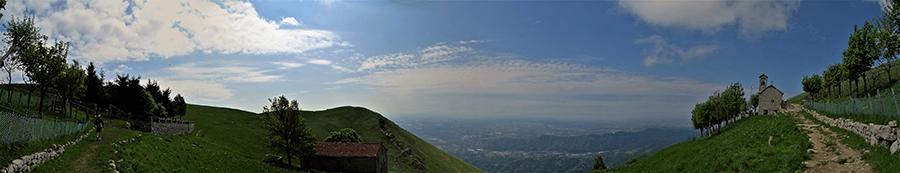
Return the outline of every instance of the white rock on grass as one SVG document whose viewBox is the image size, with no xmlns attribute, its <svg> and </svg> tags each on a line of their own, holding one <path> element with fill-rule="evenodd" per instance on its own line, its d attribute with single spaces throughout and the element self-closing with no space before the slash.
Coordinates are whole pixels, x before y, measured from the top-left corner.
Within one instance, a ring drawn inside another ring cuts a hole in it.
<svg viewBox="0 0 900 173">
<path fill-rule="evenodd" d="M 891 145 L 890 150 L 891 154 L 892 154 L 896 153 L 899 149 L 900 151 L 900 141 L 896 141 Z"/>
</svg>

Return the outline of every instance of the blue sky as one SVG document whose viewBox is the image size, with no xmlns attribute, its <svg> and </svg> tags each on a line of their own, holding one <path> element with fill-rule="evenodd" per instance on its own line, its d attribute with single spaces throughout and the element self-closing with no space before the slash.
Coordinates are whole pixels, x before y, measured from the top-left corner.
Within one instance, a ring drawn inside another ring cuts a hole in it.
<svg viewBox="0 0 900 173">
<path fill-rule="evenodd" d="M 54 39 L 72 42 L 69 59 L 95 63 L 105 71 L 109 80 L 117 73 L 126 73 L 154 80 L 180 94 L 190 103 L 229 107 L 257 112 L 269 103 L 266 99 L 281 95 L 298 100 L 302 109 L 319 110 L 345 105 L 364 106 L 389 117 L 410 116 L 493 117 L 622 120 L 674 119 L 687 122 L 694 104 L 705 100 L 707 96 L 733 82 L 743 83 L 747 94 L 763 72 L 789 97 L 802 92 L 800 82 L 803 76 L 821 72 L 826 65 L 839 61 L 853 27 L 877 16 L 882 6 L 876 1 L 417 1 L 349 1 L 337 0 L 221 1 L 211 2 L 195 0 L 143 1 L 54 1 L 9 1 L 3 23 L 25 11 L 36 16 L 43 33 Z"/>
</svg>

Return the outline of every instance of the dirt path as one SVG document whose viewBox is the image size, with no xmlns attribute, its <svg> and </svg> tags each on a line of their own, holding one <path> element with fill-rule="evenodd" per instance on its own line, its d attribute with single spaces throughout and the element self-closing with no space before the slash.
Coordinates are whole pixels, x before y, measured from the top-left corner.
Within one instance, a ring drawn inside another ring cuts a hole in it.
<svg viewBox="0 0 900 173">
<path fill-rule="evenodd" d="M 803 162 L 808 168 L 803 172 L 825 172 L 829 173 L 858 172 L 873 172 L 872 166 L 865 161 L 861 159 L 861 152 L 857 150 L 852 149 L 843 143 L 842 139 L 849 137 L 845 135 L 840 135 L 824 127 L 817 124 L 813 121 L 805 118 L 802 114 L 799 113 L 800 109 L 799 105 L 790 104 L 787 109 L 787 112 L 799 121 L 798 126 L 809 131 L 810 140 L 813 144 L 813 148 L 809 150 L 811 159 Z"/>
</svg>

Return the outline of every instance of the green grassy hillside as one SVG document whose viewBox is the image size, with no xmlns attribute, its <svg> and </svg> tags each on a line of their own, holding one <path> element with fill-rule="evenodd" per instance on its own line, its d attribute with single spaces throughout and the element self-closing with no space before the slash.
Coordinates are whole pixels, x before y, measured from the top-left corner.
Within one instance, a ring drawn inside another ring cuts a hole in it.
<svg viewBox="0 0 900 173">
<path fill-rule="evenodd" d="M 484 172 L 477 168 L 437 148 L 405 130 L 379 114 L 365 108 L 357 107 L 340 107 L 322 111 L 304 111 L 301 115 L 307 120 L 310 127 L 321 142 L 332 131 L 336 131 L 345 128 L 352 128 L 357 131 L 364 142 L 380 142 L 388 147 L 388 163 L 389 171 L 393 172 L 397 171 L 410 172 Z M 410 152 L 401 154 L 407 147 Z M 379 124 L 384 123 L 384 128 Z"/>
<path fill-rule="evenodd" d="M 596 172 L 791 172 L 804 169 L 802 163 L 808 155 L 806 150 L 811 147 L 807 134 L 796 126 L 792 117 L 781 114 L 779 116 L 769 115 L 763 115 L 746 118 L 725 127 L 717 134 L 708 138 L 689 141 L 671 146 L 661 150 L 655 154 L 626 165 Z M 768 142 L 770 135 L 772 138 L 770 146 Z"/>
<path fill-rule="evenodd" d="M 116 163 L 116 170 L 123 172 L 284 172 L 305 171 L 318 172 L 314 170 L 302 170 L 269 161 L 267 154 L 284 155 L 265 147 L 259 114 L 235 109 L 188 104 L 185 120 L 195 121 L 195 130 L 189 134 L 162 136 L 127 129 L 124 120 L 106 119 L 103 141 L 85 140 L 67 150 L 67 153 L 58 159 L 54 159 L 36 168 L 36 172 L 104 172 L 112 170 L 109 164 L 110 159 Z M 410 148 L 408 153 L 403 154 L 390 142 L 383 142 L 389 150 L 388 164 L 390 172 L 482 172 L 482 171 L 438 149 L 399 127 L 379 114 L 364 108 L 352 107 L 342 107 L 323 111 L 305 111 L 301 114 L 306 118 L 310 127 L 317 135 L 319 141 L 323 140 L 330 131 L 348 127 L 356 130 L 365 142 L 380 142 L 394 139 L 401 148 Z M 394 137 L 387 137 L 381 130 L 379 122 L 384 121 L 387 134 Z M 126 144 L 112 144 L 133 138 L 137 140 Z M 295 161 L 294 165 L 299 167 L 299 162 Z"/>
</svg>

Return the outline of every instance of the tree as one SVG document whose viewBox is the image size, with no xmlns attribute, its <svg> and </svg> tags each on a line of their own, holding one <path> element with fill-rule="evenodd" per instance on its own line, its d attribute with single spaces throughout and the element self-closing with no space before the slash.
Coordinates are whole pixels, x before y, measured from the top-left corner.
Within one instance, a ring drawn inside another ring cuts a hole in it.
<svg viewBox="0 0 900 173">
<path fill-rule="evenodd" d="M 813 97 L 813 101 L 817 100 L 816 99 L 816 96 L 821 89 L 822 87 L 822 79 L 818 74 L 814 74 L 812 77 L 804 76 L 804 77 L 801 82 L 803 86 L 803 90 L 808 93 Z"/>
<path fill-rule="evenodd" d="M 173 111 L 174 115 L 171 116 L 181 116 L 182 119 L 185 114 L 186 114 L 186 104 L 183 97 L 179 94 L 177 94 L 174 98 L 173 102 L 172 103 Z"/>
<path fill-rule="evenodd" d="M 270 99 L 271 105 L 263 108 L 262 127 L 266 130 L 265 134 L 269 148 L 278 151 L 284 151 L 288 159 L 288 164 L 291 164 L 292 157 L 301 157 L 310 156 L 316 153 L 315 144 L 316 137 L 307 126 L 306 120 L 300 116 L 300 110 L 296 100 L 289 101 L 284 95 Z"/>
<path fill-rule="evenodd" d="M 81 66 L 78 61 L 73 61 L 73 64 L 62 71 L 54 81 L 54 86 L 59 94 L 63 99 L 67 106 L 70 99 L 76 99 L 82 97 L 84 92 L 86 88 L 84 84 L 86 78 L 86 74 L 81 68 Z M 69 108 L 64 113 L 65 117 L 69 115 Z"/>
<path fill-rule="evenodd" d="M 325 142 L 330 142 L 349 143 L 358 143 L 362 142 L 362 141 L 356 131 L 351 128 L 344 128 L 339 131 L 332 131 L 329 136 L 325 139 Z"/>
<path fill-rule="evenodd" d="M 888 83 L 892 83 L 890 71 L 891 66 L 888 62 L 892 61 L 897 58 L 898 54 L 900 54 L 900 0 L 888 0 L 884 6 L 883 5 L 882 15 L 873 19 L 875 26 L 876 37 L 878 41 L 878 47 L 883 55 L 878 59 L 886 67 L 885 71 L 888 72 Z"/>
<path fill-rule="evenodd" d="M 602 170 L 607 168 L 603 162 L 603 161 L 602 157 L 598 155 L 594 160 L 594 162 L 592 170 Z"/>
<path fill-rule="evenodd" d="M 6 60 L 12 57 L 14 58 L 29 46 L 39 41 L 43 37 L 39 34 L 41 29 L 34 24 L 34 18 L 25 16 L 23 11 L 23 18 L 17 18 L 15 17 L 3 26 L 7 28 L 7 32 L 3 34 L 6 37 L 2 40 L 8 44 L 5 52 L 2 57 L 0 57 L 1 62 L 7 62 Z M 0 0 L 0 4 L 4 5 L 0 9 L 5 8 L 5 0 Z M 0 66 L 5 66 L 4 64 L 0 64 Z M 2 17 L 1 13 L 0 17 Z"/>
<path fill-rule="evenodd" d="M 98 104 L 104 104 L 108 103 L 108 95 L 106 91 L 103 86 L 104 76 L 102 70 L 98 73 L 92 61 L 88 66 L 86 71 L 87 75 L 85 83 L 86 88 L 85 91 L 85 95 L 84 100 Z"/>
<path fill-rule="evenodd" d="M 19 71 L 22 69 L 19 62 L 12 58 L 9 58 L 3 61 L 4 66 L 0 69 L 7 73 L 7 94 L 8 98 L 7 102 L 11 102 L 12 94 L 12 86 L 13 78 L 12 74 L 17 71 Z M 3 15 L 1 14 L 0 14 L 1 17 Z"/>
<path fill-rule="evenodd" d="M 154 101 L 159 109 L 152 115 L 160 117 L 165 117 L 174 116 L 174 114 L 169 114 L 174 110 L 167 107 L 171 107 L 171 101 L 169 97 L 171 92 L 168 88 L 165 90 L 160 90 L 160 87 L 156 81 L 148 79 L 145 89 L 147 91 L 152 95 Z"/>
<path fill-rule="evenodd" d="M 40 94 L 40 99 L 37 113 L 42 114 L 44 104 L 44 99 L 48 89 L 52 86 L 52 83 L 55 79 L 66 67 L 66 58 L 69 47 L 67 42 L 55 41 L 54 45 L 50 47 L 45 47 L 46 36 L 44 39 L 27 46 L 27 48 L 21 52 L 18 60 L 23 64 L 25 74 L 29 80 L 36 84 Z"/>
<path fill-rule="evenodd" d="M 843 61 L 847 75 L 846 76 L 850 79 L 858 82 L 858 77 L 863 77 L 863 82 L 867 83 L 864 73 L 871 68 L 874 62 L 880 55 L 873 30 L 873 26 L 867 21 L 862 28 L 858 28 L 858 26 L 854 24 L 854 32 L 850 37 L 848 41 L 848 48 L 843 53 Z M 866 89 L 864 85 L 864 90 Z"/>
</svg>

